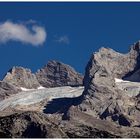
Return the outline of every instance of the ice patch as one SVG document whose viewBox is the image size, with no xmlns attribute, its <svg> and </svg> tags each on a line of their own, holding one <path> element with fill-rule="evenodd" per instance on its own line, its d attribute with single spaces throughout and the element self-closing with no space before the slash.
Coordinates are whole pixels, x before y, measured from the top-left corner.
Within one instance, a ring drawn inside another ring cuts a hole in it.
<svg viewBox="0 0 140 140">
<path fill-rule="evenodd" d="M 138 82 L 126 81 L 121 79 L 115 78 L 115 82 L 118 88 L 121 90 L 126 91 L 123 93 L 129 96 L 132 97 L 138 96 L 136 95 L 140 94 L 140 82 Z"/>
<path fill-rule="evenodd" d="M 29 89 L 22 87 L 20 87 L 22 91 L 31 91 L 36 89 Z"/>
<path fill-rule="evenodd" d="M 41 86 L 36 89 L 45 89 L 45 87 Z"/>
<path fill-rule="evenodd" d="M 124 83 L 129 82 L 131 81 L 126 81 L 121 79 L 115 78 L 115 83 L 122 83 L 123 82 Z"/>
<path fill-rule="evenodd" d="M 20 87 L 22 91 L 30 91 L 37 90 L 33 88 L 31 89 L 29 89 L 22 87 Z M 40 89 L 45 89 L 45 87 L 41 86 L 40 85 L 37 89 L 39 90 Z"/>
<path fill-rule="evenodd" d="M 119 82 L 123 82 L 123 80 L 121 79 L 115 78 L 115 82 L 118 83 Z"/>
<path fill-rule="evenodd" d="M 21 87 L 22 90 L 25 90 L 20 92 L 19 93 L 12 96 L 8 98 L 1 101 L 0 102 L 0 111 L 1 111 L 10 106 L 14 108 L 15 106 L 19 105 L 23 106 L 32 105 L 44 100 L 45 98 L 48 102 L 49 101 L 53 99 L 60 98 L 72 98 L 81 96 L 84 90 L 84 87 L 75 87 L 66 86 L 62 87 L 58 87 L 50 88 L 39 87 L 43 89 L 28 89 Z"/>
</svg>

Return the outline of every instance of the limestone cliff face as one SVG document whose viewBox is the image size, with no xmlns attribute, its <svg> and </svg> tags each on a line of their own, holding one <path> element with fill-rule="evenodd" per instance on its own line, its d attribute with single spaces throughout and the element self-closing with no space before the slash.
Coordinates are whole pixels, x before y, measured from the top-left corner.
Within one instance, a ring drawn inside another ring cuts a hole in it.
<svg viewBox="0 0 140 140">
<path fill-rule="evenodd" d="M 116 85 L 115 80 L 115 78 L 120 78 L 134 81 L 139 81 L 140 79 L 139 75 L 140 65 L 140 43 L 138 42 L 132 46 L 129 53 L 125 54 L 121 54 L 111 49 L 107 48 L 102 48 L 97 52 L 93 54 L 92 55 L 86 67 L 85 73 L 84 82 L 85 89 L 83 95 L 83 100 L 81 104 L 79 106 L 81 110 L 87 113 L 100 118 L 102 119 L 106 119 L 117 122 L 121 125 L 125 125 L 129 126 L 133 123 L 132 122 L 136 121 L 140 123 L 138 119 L 136 119 L 139 113 L 140 116 L 140 112 L 135 107 L 137 103 L 137 101 L 132 97 L 133 98 L 128 97 L 124 90 L 120 90 Z M 132 120 L 129 118 L 133 118 Z M 133 114 L 132 112 L 133 109 Z"/>
<path fill-rule="evenodd" d="M 88 64 L 86 68 L 86 70 L 85 80 L 89 78 L 86 78 L 88 76 L 87 72 L 93 73 L 92 74 L 93 76 L 97 69 L 98 70 L 103 71 L 101 72 L 105 74 L 111 75 L 116 78 L 120 78 L 129 79 L 129 77 L 140 69 L 140 42 L 138 42 L 132 46 L 130 50 L 127 54 L 122 54 L 115 51 L 109 48 L 101 48 L 99 51 L 92 54 L 91 59 Z M 139 78 L 140 79 L 138 76 L 137 78 L 137 82 Z M 105 70 L 100 70 L 103 69 Z"/>
<path fill-rule="evenodd" d="M 78 86 L 83 84 L 83 76 L 77 72 L 71 67 L 70 66 L 60 62 L 56 61 L 49 61 L 47 65 L 43 68 L 37 71 L 36 76 L 40 84 L 45 87 L 49 87 L 66 86 Z"/>
</svg>

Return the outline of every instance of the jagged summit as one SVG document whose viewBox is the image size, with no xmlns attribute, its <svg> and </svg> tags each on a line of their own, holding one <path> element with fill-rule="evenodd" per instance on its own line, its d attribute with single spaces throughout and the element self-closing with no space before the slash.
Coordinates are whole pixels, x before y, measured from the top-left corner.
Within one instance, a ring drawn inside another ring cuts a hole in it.
<svg viewBox="0 0 140 140">
<path fill-rule="evenodd" d="M 105 68 L 107 72 L 108 73 L 113 75 L 114 77 L 119 78 L 127 79 L 128 80 L 132 74 L 134 74 L 139 68 L 140 70 L 140 50 L 139 52 L 140 45 L 140 41 L 131 46 L 131 48 L 129 52 L 125 54 L 120 53 L 110 48 L 106 48 L 104 47 L 100 48 L 98 52 L 93 53 L 91 57 L 94 60 L 90 60 L 90 63 L 99 63 L 99 65 Z M 135 79 L 137 82 L 140 77 L 137 77 L 137 80 Z M 131 79 L 132 81 L 132 78 Z"/>
<path fill-rule="evenodd" d="M 23 87 L 28 89 L 37 88 L 40 86 L 48 87 L 65 86 L 75 86 L 82 85 L 83 76 L 79 73 L 77 72 L 70 66 L 58 61 L 52 60 L 53 61 L 49 61 L 43 68 L 39 70 L 34 74 L 32 73 L 30 69 L 24 68 L 20 66 L 15 66 L 9 70 L 3 79 L 4 82 L 7 82 L 15 86 L 19 87 Z"/>
<path fill-rule="evenodd" d="M 125 55 L 123 54 L 122 54 L 116 51 L 111 48 L 107 47 L 101 47 L 98 52 L 95 53 L 101 52 L 99 53 L 104 54 L 105 54 L 108 55 L 106 54 L 111 55 Z"/>
<path fill-rule="evenodd" d="M 49 61 L 47 65 L 46 65 L 36 73 L 36 76 L 40 84 L 45 87 L 49 87 L 66 86 L 75 86 L 82 85 L 83 83 L 83 76 L 79 73 L 75 71 L 72 67 L 61 62 L 56 61 L 52 60 L 54 61 Z"/>
<path fill-rule="evenodd" d="M 40 86 L 39 82 L 37 80 L 36 76 L 33 74 L 32 74 L 31 70 L 26 68 L 20 67 L 16 67 L 18 66 L 14 67 L 8 71 L 8 72 L 4 78 L 3 81 L 13 84 L 15 86 L 20 87 L 24 87 L 29 89 L 32 88 L 36 88 Z"/>
<path fill-rule="evenodd" d="M 49 60 L 47 64 L 42 68 L 44 68 L 52 64 L 57 65 L 64 65 L 71 69 L 73 69 L 75 72 L 74 68 L 69 65 L 63 63 L 63 62 L 55 60 Z"/>
</svg>

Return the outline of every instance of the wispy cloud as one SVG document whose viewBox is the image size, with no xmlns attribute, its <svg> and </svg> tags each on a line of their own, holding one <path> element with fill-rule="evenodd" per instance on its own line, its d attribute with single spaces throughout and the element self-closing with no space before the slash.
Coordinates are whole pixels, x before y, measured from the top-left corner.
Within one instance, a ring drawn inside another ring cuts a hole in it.
<svg viewBox="0 0 140 140">
<path fill-rule="evenodd" d="M 69 44 L 70 42 L 69 38 L 67 37 L 69 36 L 63 35 L 65 36 L 56 37 L 55 41 L 59 43 L 65 44 Z"/>
<path fill-rule="evenodd" d="M 18 41 L 24 43 L 30 44 L 34 46 L 37 46 L 43 44 L 45 42 L 47 34 L 44 28 L 35 24 L 31 26 L 31 29 L 30 29 L 25 25 L 27 24 L 21 23 L 15 23 L 10 21 L 6 21 L 6 22 L 0 24 L 0 43 L 5 43 L 9 41 Z"/>
<path fill-rule="evenodd" d="M 36 24 L 38 22 L 32 19 L 29 20 L 24 22 L 27 24 Z"/>
</svg>

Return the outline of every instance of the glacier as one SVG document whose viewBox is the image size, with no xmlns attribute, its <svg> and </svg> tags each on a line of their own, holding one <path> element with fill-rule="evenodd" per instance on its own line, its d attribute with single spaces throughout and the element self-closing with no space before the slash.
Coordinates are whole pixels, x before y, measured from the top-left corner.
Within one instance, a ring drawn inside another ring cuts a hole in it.
<svg viewBox="0 0 140 140">
<path fill-rule="evenodd" d="M 13 95 L 12 95 L 6 99 L 0 101 L 0 111 L 2 111 L 7 108 L 10 107 L 14 108 L 14 107 L 18 105 L 22 106 L 26 106 L 35 104 L 40 102 L 45 99 L 47 99 L 49 101 L 56 98 L 62 98 L 67 97 L 72 98 L 77 97 L 82 95 L 84 88 L 83 86 L 77 87 L 63 86 L 65 87 L 60 87 L 48 88 L 40 87 L 37 89 L 30 89 L 20 88 L 23 90 L 17 94 Z"/>
</svg>

